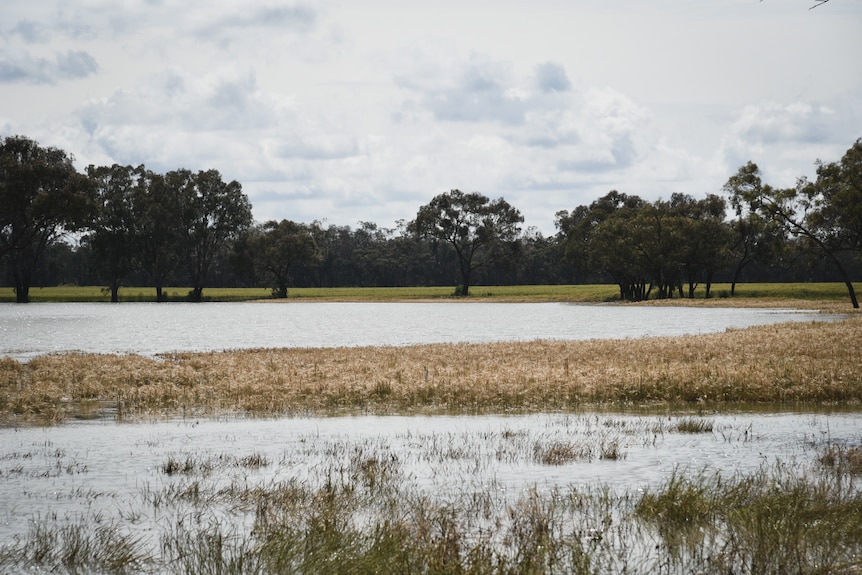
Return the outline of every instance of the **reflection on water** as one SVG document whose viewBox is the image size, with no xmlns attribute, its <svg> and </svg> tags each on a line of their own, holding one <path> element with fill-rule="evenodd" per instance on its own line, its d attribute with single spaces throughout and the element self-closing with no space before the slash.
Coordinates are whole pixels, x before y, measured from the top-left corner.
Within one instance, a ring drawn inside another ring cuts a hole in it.
<svg viewBox="0 0 862 575">
<path fill-rule="evenodd" d="M 201 351 L 261 347 L 325 347 L 462 342 L 598 339 L 709 333 L 770 323 L 835 319 L 830 316 L 790 310 L 651 307 L 549 303 L 482 303 L 450 302 L 428 303 L 273 303 L 245 302 L 237 303 L 126 303 L 115 305 L 100 303 L 64 303 L 0 304 L 0 355 L 25 360 L 42 354 L 75 350 L 99 353 L 135 353 L 150 355 L 173 351 Z"/>
<path fill-rule="evenodd" d="M 703 470 L 746 473 L 775 462 L 810 464 L 825 444 L 859 444 L 862 439 L 859 414 L 728 414 L 697 416 L 645 416 L 603 413 L 482 416 L 291 418 L 271 420 L 187 421 L 124 424 L 103 420 L 43 428 L 0 429 L 0 544 L 26 534 L 29 526 L 43 518 L 72 521 L 94 515 L 126 523 L 143 532 L 158 530 L 171 514 L 182 510 L 158 509 L 158 494 L 192 484 L 202 492 L 240 483 L 245 486 L 294 479 L 310 487 L 319 487 L 332 469 L 347 469 L 355 457 L 394 462 L 407 480 L 417 483 L 429 496 L 446 498 L 448 493 L 493 492 L 518 496 L 531 486 L 541 491 L 563 486 L 603 484 L 615 489 L 632 491 L 664 481 L 677 469 L 694 474 Z M 706 432 L 686 433 L 680 422 L 706 422 Z M 189 473 L 166 473 L 167 464 L 189 467 Z M 241 463 L 251 461 L 267 462 L 261 466 Z"/>
</svg>

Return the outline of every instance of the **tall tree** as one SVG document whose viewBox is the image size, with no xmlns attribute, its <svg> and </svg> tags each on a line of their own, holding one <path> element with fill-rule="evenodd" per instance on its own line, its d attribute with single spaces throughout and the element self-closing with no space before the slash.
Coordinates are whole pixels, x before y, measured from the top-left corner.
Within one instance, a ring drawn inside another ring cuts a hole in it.
<svg viewBox="0 0 862 575">
<path fill-rule="evenodd" d="M 136 228 L 134 240 L 135 254 L 140 266 L 146 271 L 155 288 L 157 301 L 161 302 L 166 300 L 164 288 L 177 269 L 179 262 L 179 248 L 181 240 L 180 196 L 167 183 L 164 175 L 147 170 L 143 170 L 137 186 L 133 190 L 132 210 Z"/>
<path fill-rule="evenodd" d="M 91 206 L 91 191 L 87 178 L 75 170 L 71 158 L 62 150 L 52 147 L 44 148 L 33 140 L 22 136 L 12 136 L 4 139 L 0 145 L 0 255 L 9 267 L 15 285 L 16 301 L 23 304 L 29 301 L 29 292 L 35 270 L 46 248 L 65 232 L 81 229 L 84 225 Z"/>
<path fill-rule="evenodd" d="M 291 268 L 298 264 L 311 264 L 317 256 L 317 246 L 309 229 L 301 224 L 288 220 L 276 221 L 272 220 L 263 224 L 255 235 L 250 239 L 249 248 L 252 254 L 256 275 L 261 280 L 267 282 L 272 289 L 273 297 L 287 299 Z"/>
<path fill-rule="evenodd" d="M 108 284 L 112 302 L 119 302 L 119 289 L 125 279 L 135 266 L 135 249 L 136 229 L 133 206 L 134 192 L 145 176 L 143 165 L 137 168 L 115 164 L 109 167 L 88 166 L 87 173 L 95 192 L 95 204 L 90 226 L 91 231 L 84 239 L 91 248 L 97 275 Z"/>
<path fill-rule="evenodd" d="M 643 238 L 648 236 L 640 229 L 647 224 L 643 211 L 647 203 L 639 197 L 613 190 L 587 206 L 580 206 L 569 212 L 562 211 L 557 214 L 557 224 L 565 245 L 565 257 L 567 261 L 576 263 L 581 269 L 610 276 L 619 288 L 621 301 L 639 301 L 646 299 L 649 274 L 643 267 Z"/>
<path fill-rule="evenodd" d="M 252 224 L 251 204 L 237 181 L 224 182 L 218 170 L 201 171 L 195 174 L 187 170 L 178 170 L 165 174 L 165 181 L 169 189 L 180 197 L 181 249 L 187 268 L 192 288 L 190 295 L 191 301 L 201 301 L 206 278 L 216 257 L 228 241 L 236 238 Z"/>
<path fill-rule="evenodd" d="M 726 266 L 729 260 L 729 246 L 731 235 L 731 229 L 725 221 L 726 215 L 726 203 L 724 198 L 711 193 L 701 200 L 696 200 L 689 195 L 674 193 L 671 198 L 670 207 L 677 221 L 681 234 L 681 242 L 679 256 L 682 270 L 688 285 L 688 297 L 693 299 L 695 290 L 701 281 L 705 284 L 705 297 L 710 297 L 712 279 L 716 271 Z"/>
<path fill-rule="evenodd" d="M 492 201 L 480 193 L 464 193 L 456 189 L 437 196 L 420 208 L 411 227 L 417 234 L 445 241 L 453 247 L 457 255 L 461 282 L 460 289 L 461 296 L 468 296 L 471 283 L 471 275 L 474 270 L 488 263 L 501 248 L 515 241 L 520 233 L 519 224 L 525 220 L 518 210 L 501 198 Z"/>
<path fill-rule="evenodd" d="M 728 181 L 722 189 L 727 192 L 736 217 L 730 224 L 729 261 L 734 261 L 731 282 L 731 295 L 735 295 L 735 288 L 745 267 L 756 261 L 766 261 L 775 255 L 785 244 L 785 235 L 783 227 L 772 219 L 766 220 L 757 212 L 756 205 L 745 199 L 759 196 L 762 191 L 763 185 L 759 169 L 754 163 L 749 162 L 743 166 Z"/>
<path fill-rule="evenodd" d="M 848 252 L 858 257 L 862 254 L 862 139 L 858 139 L 845 154 L 840 162 L 826 163 L 818 161 L 816 182 L 810 182 L 805 178 L 800 178 L 795 188 L 779 189 L 760 183 L 760 173 L 756 164 L 749 162 L 730 178 L 725 188 L 733 194 L 736 201 L 745 202 L 751 211 L 758 213 L 765 219 L 779 224 L 792 236 L 801 239 L 833 264 L 846 286 L 853 307 L 858 309 L 859 305 L 852 281 L 852 277 L 840 255 Z"/>
</svg>

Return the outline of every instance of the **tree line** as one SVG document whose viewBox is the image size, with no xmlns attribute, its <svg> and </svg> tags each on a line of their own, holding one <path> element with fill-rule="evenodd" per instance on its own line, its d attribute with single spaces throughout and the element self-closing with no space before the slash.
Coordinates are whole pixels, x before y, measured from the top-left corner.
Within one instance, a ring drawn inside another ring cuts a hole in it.
<svg viewBox="0 0 862 575">
<path fill-rule="evenodd" d="M 143 166 L 90 166 L 80 174 L 67 153 L 21 136 L 10 136 L 0 142 L 0 281 L 15 288 L 17 302 L 27 302 L 31 285 L 103 285 L 115 302 L 122 285 L 152 285 L 160 302 L 166 285 L 190 285 L 189 300 L 201 301 L 205 286 L 269 287 L 275 297 L 287 297 L 289 287 L 394 286 L 456 285 L 454 294 L 467 296 L 474 285 L 616 283 L 620 300 L 635 301 L 651 298 L 692 297 L 701 285 L 708 298 L 716 281 L 731 282 L 731 295 L 739 281 L 843 281 L 853 304 L 858 307 L 852 281 L 859 281 L 862 261 L 862 139 L 856 141 L 838 162 L 817 162 L 816 180 L 800 178 L 794 187 L 782 190 L 763 182 L 759 167 L 750 161 L 729 178 L 720 193 L 698 199 L 683 193 L 653 201 L 613 190 L 589 204 L 556 213 L 556 234 L 546 237 L 534 228 L 522 229 L 523 215 L 505 200 L 454 190 L 434 196 L 410 221 L 399 220 L 392 229 L 361 221 L 355 228 L 327 224 L 325 220 L 304 223 L 287 220 L 254 223 L 251 204 L 237 181 L 225 182 L 218 170 L 154 172 Z"/>
</svg>

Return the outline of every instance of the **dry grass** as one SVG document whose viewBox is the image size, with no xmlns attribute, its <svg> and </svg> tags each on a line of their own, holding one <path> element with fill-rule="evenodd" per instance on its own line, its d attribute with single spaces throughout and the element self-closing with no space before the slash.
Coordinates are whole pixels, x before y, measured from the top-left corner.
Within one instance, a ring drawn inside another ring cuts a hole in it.
<svg viewBox="0 0 862 575">
<path fill-rule="evenodd" d="M 155 359 L 137 356 L 67 354 L 39 357 L 24 365 L 9 359 L 0 360 L 0 416 L 5 420 L 35 418 L 59 421 L 91 409 L 116 408 L 118 417 L 239 414 L 262 416 L 289 414 L 322 414 L 342 411 L 363 412 L 554 410 L 605 404 L 780 402 L 859 404 L 862 397 L 862 317 L 855 315 L 844 321 L 782 324 L 696 336 L 575 342 L 540 341 L 520 343 L 421 345 L 417 346 L 320 349 L 265 349 L 211 353 L 181 353 Z"/>
</svg>

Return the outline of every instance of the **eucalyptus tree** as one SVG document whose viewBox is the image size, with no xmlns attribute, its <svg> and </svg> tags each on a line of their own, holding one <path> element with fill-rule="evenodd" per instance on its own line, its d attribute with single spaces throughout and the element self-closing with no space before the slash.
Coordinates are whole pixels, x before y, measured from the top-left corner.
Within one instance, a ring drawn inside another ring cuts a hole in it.
<svg viewBox="0 0 862 575">
<path fill-rule="evenodd" d="M 726 222 L 726 200 L 712 193 L 699 201 L 690 196 L 676 193 L 671 196 L 670 208 L 674 216 L 680 239 L 679 250 L 677 254 L 684 278 L 688 284 L 688 297 L 693 299 L 695 290 L 701 281 L 705 284 L 705 298 L 710 296 L 712 280 L 717 271 L 727 266 L 730 256 L 731 228 Z"/>
<path fill-rule="evenodd" d="M 585 271 L 596 272 L 610 276 L 619 288 L 621 301 L 638 301 L 646 299 L 650 273 L 643 267 L 643 239 L 646 235 L 643 229 L 647 222 L 643 212 L 648 203 L 638 197 L 613 190 L 589 205 L 579 206 L 570 212 L 562 211 L 557 213 L 556 224 L 562 237 L 561 241 L 565 247 L 565 259 Z"/>
<path fill-rule="evenodd" d="M 258 279 L 267 283 L 272 289 L 273 296 L 277 298 L 287 298 L 291 269 L 298 264 L 312 264 L 319 255 L 315 240 L 307 226 L 286 219 L 279 222 L 274 220 L 268 221 L 259 227 L 249 241 L 249 247 L 254 263 L 255 274 Z"/>
<path fill-rule="evenodd" d="M 164 180 L 168 190 L 179 199 L 179 247 L 183 262 L 186 266 L 192 289 L 190 296 L 191 301 L 201 301 L 207 276 L 216 257 L 229 241 L 236 238 L 252 224 L 251 204 L 238 181 L 224 182 L 218 170 L 200 171 L 196 173 L 183 169 L 166 173 Z"/>
<path fill-rule="evenodd" d="M 436 196 L 429 203 L 421 207 L 410 227 L 418 236 L 433 238 L 445 242 L 453 247 L 457 256 L 460 285 L 458 292 L 463 296 L 468 296 L 473 272 L 503 254 L 516 240 L 520 232 L 519 224 L 525 220 L 520 212 L 502 198 L 492 200 L 480 193 L 466 193 L 456 189 Z"/>
<path fill-rule="evenodd" d="M 813 183 L 802 177 L 794 188 L 776 189 L 761 182 L 759 167 L 750 161 L 730 178 L 725 186 L 736 202 L 745 203 L 750 211 L 759 214 L 765 221 L 777 223 L 792 237 L 802 240 L 834 265 L 846 287 L 853 307 L 858 309 L 859 305 L 852 281 L 853 277 L 841 256 L 848 252 L 858 266 L 862 255 L 862 139 L 858 139 L 839 162 L 826 163 L 817 160 L 817 179 Z"/>
<path fill-rule="evenodd" d="M 148 275 L 155 288 L 157 302 L 165 301 L 164 288 L 178 269 L 180 258 L 181 232 L 180 195 L 169 186 L 164 175 L 147 170 L 142 165 L 140 176 L 132 194 L 132 209 L 136 230 L 134 238 L 134 250 L 138 264 Z"/>
<path fill-rule="evenodd" d="M 37 265 L 48 246 L 65 233 L 83 229 L 92 205 L 92 195 L 88 180 L 73 167 L 73 159 L 58 148 L 41 146 L 34 140 L 21 136 L 9 136 L 0 141 L 0 256 L 7 265 L 13 279 L 17 303 L 29 303 L 29 292 Z"/>
<path fill-rule="evenodd" d="M 135 254 L 137 228 L 133 204 L 136 187 L 142 184 L 146 176 L 144 167 L 114 165 L 98 167 L 92 165 L 88 167 L 87 174 L 94 191 L 95 199 L 89 234 L 83 239 L 90 247 L 96 272 L 100 279 L 108 284 L 112 302 L 117 302 L 120 287 L 124 279 L 133 271 L 137 264 Z"/>
<path fill-rule="evenodd" d="M 773 258 L 787 244 L 785 232 L 782 226 L 774 220 L 764 218 L 757 210 L 755 204 L 748 202 L 745 198 L 754 197 L 762 193 L 763 185 L 759 169 L 754 163 L 749 162 L 737 171 L 728 181 L 722 189 L 727 193 L 736 216 L 730 223 L 729 261 L 732 262 L 731 289 L 730 293 L 734 296 L 736 286 L 744 269 L 751 264 L 758 261 L 765 262 Z"/>
</svg>

